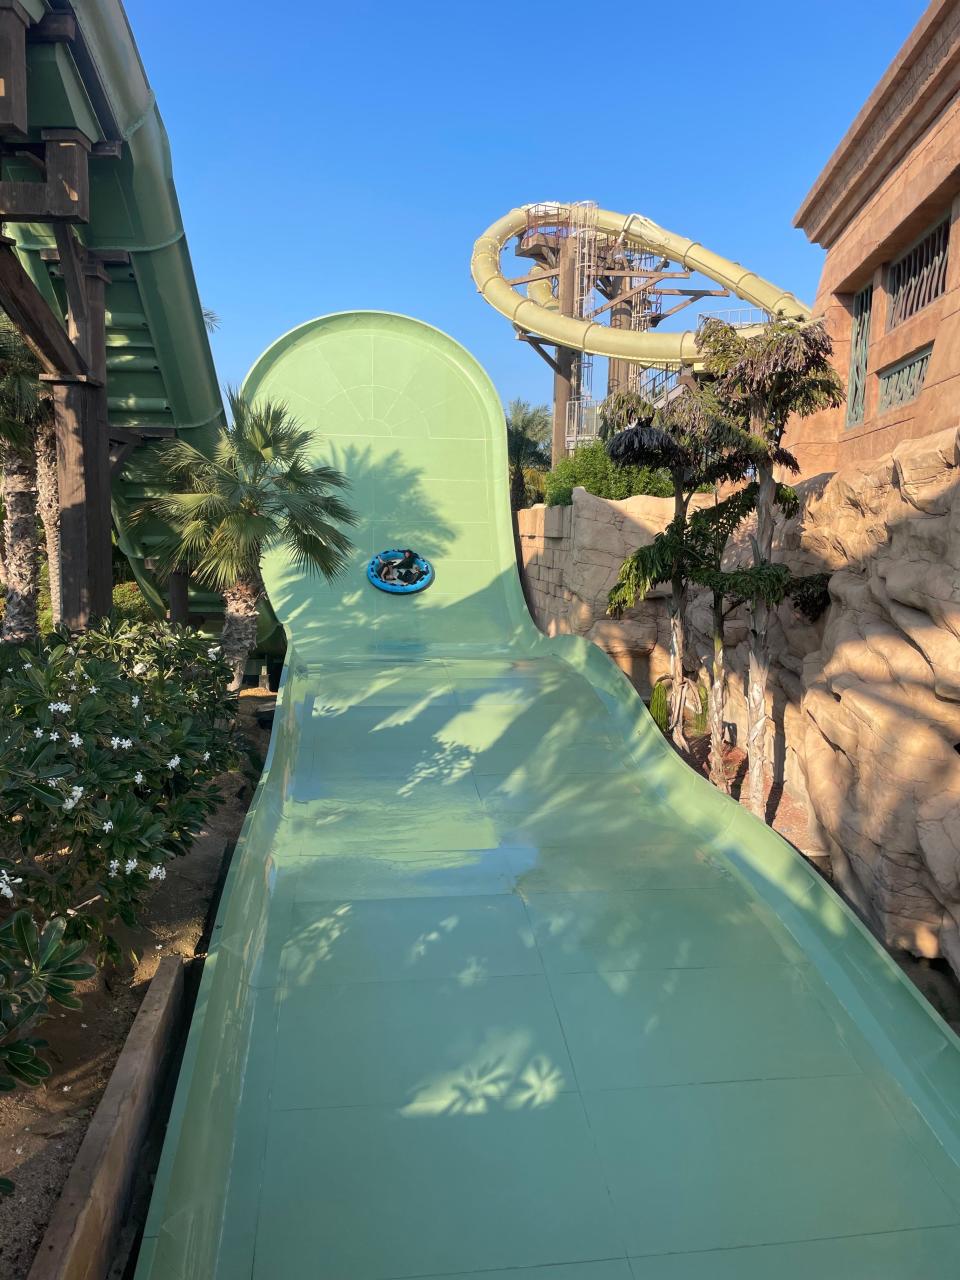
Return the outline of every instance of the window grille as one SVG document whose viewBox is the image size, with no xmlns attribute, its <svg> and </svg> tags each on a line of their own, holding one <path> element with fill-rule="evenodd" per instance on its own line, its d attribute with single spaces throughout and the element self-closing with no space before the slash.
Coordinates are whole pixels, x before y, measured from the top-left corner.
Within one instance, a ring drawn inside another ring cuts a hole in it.
<svg viewBox="0 0 960 1280">
<path fill-rule="evenodd" d="M 932 348 L 928 348 L 916 353 L 879 374 L 879 398 L 878 411 L 881 413 L 914 400 L 921 392 Z"/>
<path fill-rule="evenodd" d="M 948 218 L 938 225 L 889 268 L 888 289 L 890 297 L 888 329 L 892 329 L 914 315 L 944 292 L 946 285 L 950 223 Z"/>
<path fill-rule="evenodd" d="M 848 427 L 863 422 L 867 371 L 873 288 L 872 283 L 856 294 L 853 301 L 850 368 L 849 372 L 846 420 Z"/>
</svg>

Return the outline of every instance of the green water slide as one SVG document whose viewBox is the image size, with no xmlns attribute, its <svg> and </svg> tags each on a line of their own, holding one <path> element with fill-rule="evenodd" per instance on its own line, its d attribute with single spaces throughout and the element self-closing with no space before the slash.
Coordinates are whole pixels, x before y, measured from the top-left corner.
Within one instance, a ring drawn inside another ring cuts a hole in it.
<svg viewBox="0 0 960 1280">
<path fill-rule="evenodd" d="M 199 994 L 141 1252 L 137 1280 L 397 1280 L 410 1277 L 558 1280 L 919 1280 L 953 1274 L 960 1249 L 960 1044 L 864 928 L 792 848 L 687 769 L 665 743 L 627 680 L 600 650 L 573 636 L 549 640 L 536 630 L 524 606 L 513 553 L 502 409 L 489 379 L 471 356 L 443 333 L 403 316 L 361 311 L 318 319 L 279 339 L 248 375 L 249 394 L 282 397 L 317 431 L 316 455 L 346 470 L 361 520 L 349 571 L 333 586 L 304 577 L 278 557 L 265 564 L 266 582 L 289 644 L 269 756 L 231 868 Z M 418 596 L 387 596 L 365 581 L 366 560 L 378 549 L 410 545 L 434 562 L 436 583 Z"/>
</svg>

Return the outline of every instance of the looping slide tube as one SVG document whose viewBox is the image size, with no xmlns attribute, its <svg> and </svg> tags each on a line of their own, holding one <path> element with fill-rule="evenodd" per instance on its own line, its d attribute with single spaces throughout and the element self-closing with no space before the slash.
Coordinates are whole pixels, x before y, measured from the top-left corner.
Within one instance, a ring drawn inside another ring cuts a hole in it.
<svg viewBox="0 0 960 1280">
<path fill-rule="evenodd" d="M 499 260 L 503 248 L 512 237 L 526 230 L 529 206 L 517 207 L 489 227 L 475 242 L 470 271 L 482 297 L 515 325 L 551 343 L 589 354 L 647 364 L 692 364 L 698 357 L 695 332 L 637 331 L 616 329 L 592 321 L 560 314 L 546 278 L 532 282 L 525 297 L 505 280 Z M 697 242 L 668 231 L 640 214 L 625 215 L 602 209 L 597 210 L 597 230 L 619 238 L 626 247 L 662 255 L 687 270 L 703 274 L 748 303 L 775 315 L 808 320 L 811 311 L 793 295 L 732 261 L 714 253 Z M 572 206 L 557 205 L 561 214 Z"/>
</svg>

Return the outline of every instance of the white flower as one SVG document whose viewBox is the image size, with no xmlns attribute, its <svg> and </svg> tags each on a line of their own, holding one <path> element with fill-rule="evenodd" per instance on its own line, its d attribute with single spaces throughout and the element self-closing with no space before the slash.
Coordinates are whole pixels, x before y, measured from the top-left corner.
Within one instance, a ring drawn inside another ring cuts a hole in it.
<svg viewBox="0 0 960 1280">
<path fill-rule="evenodd" d="M 166 877 L 166 869 L 162 866 L 151 866 L 148 876 L 148 880 L 158 880 L 163 881 Z"/>
<path fill-rule="evenodd" d="M 132 748 L 133 742 L 130 738 L 125 738 L 120 740 L 120 747 L 124 750 L 128 750 Z"/>
<path fill-rule="evenodd" d="M 103 831 L 108 833 L 112 831 L 114 825 L 112 820 L 107 820 L 103 822 L 102 827 Z"/>
<path fill-rule="evenodd" d="M 167 761 L 167 767 L 172 771 L 176 769 L 181 763 L 181 758 L 176 754 Z"/>
<path fill-rule="evenodd" d="M 124 863 L 124 871 L 126 875 L 129 875 L 137 869 L 137 859 L 131 858 Z"/>
<path fill-rule="evenodd" d="M 59 740 L 60 734 L 54 730 L 49 733 L 49 739 L 54 741 Z"/>
<path fill-rule="evenodd" d="M 32 668 L 33 664 L 29 662 L 25 662 L 23 665 L 23 670 L 33 669 Z"/>
<path fill-rule="evenodd" d="M 14 878 L 10 877 L 7 871 L 0 869 L 0 896 L 10 900 L 14 898 L 13 886 L 22 883 L 22 878 Z"/>
<path fill-rule="evenodd" d="M 140 675 L 147 671 L 147 663 L 140 661 L 134 665 L 133 670 L 134 675 Z"/>
<path fill-rule="evenodd" d="M 120 864 L 118 859 L 112 859 L 109 864 L 109 877 L 116 877 L 119 871 Z"/>
<path fill-rule="evenodd" d="M 41 739 L 44 735 L 44 731 L 39 727 L 34 729 L 33 734 L 37 739 Z"/>
<path fill-rule="evenodd" d="M 139 706 L 140 700 L 139 695 L 133 695 L 131 699 L 132 706 L 135 708 Z"/>
<path fill-rule="evenodd" d="M 142 784 L 144 780 L 144 776 L 142 772 L 138 770 L 134 777 L 135 784 Z"/>
<path fill-rule="evenodd" d="M 48 704 L 48 709 L 52 712 L 70 712 L 70 704 L 62 701 L 55 701 Z"/>
<path fill-rule="evenodd" d="M 212 659 L 216 659 L 219 655 L 220 651 L 219 646 L 215 646 L 207 649 L 207 656 Z"/>
<path fill-rule="evenodd" d="M 204 762 L 208 762 L 210 758 L 210 751 L 205 751 L 202 758 Z"/>
<path fill-rule="evenodd" d="M 76 805 L 83 794 L 84 789 L 80 786 L 74 786 L 71 790 L 71 795 L 64 800 L 62 808 L 68 811 L 72 810 Z"/>
<path fill-rule="evenodd" d="M 77 686 L 76 682 L 71 682 L 69 687 L 72 691 L 76 691 L 77 687 Z"/>
<path fill-rule="evenodd" d="M 88 692 L 91 694 L 95 694 L 99 692 L 99 686 L 91 683 L 88 687 Z"/>
<path fill-rule="evenodd" d="M 82 739 L 78 733 L 74 732 L 69 739 L 70 744 L 75 747 L 79 747 L 82 746 Z"/>
<path fill-rule="evenodd" d="M 121 740 L 118 736 L 113 736 L 110 740 L 110 744 L 111 748 L 115 750 L 119 748 Z"/>
</svg>

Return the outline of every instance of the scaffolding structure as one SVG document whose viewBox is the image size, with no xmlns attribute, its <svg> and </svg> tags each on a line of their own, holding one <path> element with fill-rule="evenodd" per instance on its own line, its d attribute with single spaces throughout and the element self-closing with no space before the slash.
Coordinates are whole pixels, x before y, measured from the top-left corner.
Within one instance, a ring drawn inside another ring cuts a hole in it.
<svg viewBox="0 0 960 1280">
<path fill-rule="evenodd" d="M 517 238 L 516 253 L 536 263 L 531 273 L 509 282 L 538 289 L 545 301 L 566 316 L 646 333 L 684 308 L 706 297 L 729 297 L 729 291 L 686 285 L 691 273 L 658 254 L 631 247 L 620 236 L 598 231 L 597 206 L 592 200 L 569 203 L 549 202 L 527 206 L 525 228 Z M 554 370 L 553 460 L 599 435 L 601 401 L 594 396 L 594 356 L 584 351 L 556 346 L 552 356 L 535 336 L 518 327 L 517 336 L 531 344 Z M 605 394 L 626 389 L 660 407 L 678 392 L 682 370 L 680 364 L 649 364 L 610 358 Z M 733 313 L 712 313 L 738 326 L 761 322 L 767 315 L 756 308 L 739 308 Z"/>
</svg>

